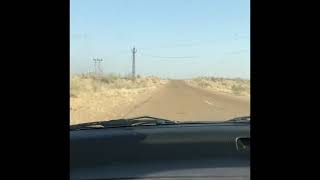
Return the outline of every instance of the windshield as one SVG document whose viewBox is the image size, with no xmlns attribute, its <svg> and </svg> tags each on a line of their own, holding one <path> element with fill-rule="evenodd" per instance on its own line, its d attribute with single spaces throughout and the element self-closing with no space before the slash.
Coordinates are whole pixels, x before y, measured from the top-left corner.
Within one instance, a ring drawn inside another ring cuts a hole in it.
<svg viewBox="0 0 320 180">
<path fill-rule="evenodd" d="M 109 120 L 126 119 L 143 116 L 148 116 L 182 122 L 196 122 L 207 121 L 212 122 L 228 120 L 238 117 L 250 116 L 250 0 L 228 0 L 224 1 L 208 0 L 163 0 L 159 1 L 141 0 L 71 0 L 70 9 L 70 125 Z"/>
</svg>

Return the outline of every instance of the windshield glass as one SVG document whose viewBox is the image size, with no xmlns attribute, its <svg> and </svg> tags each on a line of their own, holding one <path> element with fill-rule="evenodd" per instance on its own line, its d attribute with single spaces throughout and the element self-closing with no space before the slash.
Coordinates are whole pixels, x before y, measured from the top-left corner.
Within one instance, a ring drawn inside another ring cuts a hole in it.
<svg viewBox="0 0 320 180">
<path fill-rule="evenodd" d="M 82 123 L 148 116 L 181 122 L 208 121 L 222 121 L 244 116 L 250 116 L 250 0 L 228 0 L 224 1 L 212 0 L 163 0 L 159 1 L 141 0 L 71 0 L 70 9 L 70 125 Z"/>
</svg>

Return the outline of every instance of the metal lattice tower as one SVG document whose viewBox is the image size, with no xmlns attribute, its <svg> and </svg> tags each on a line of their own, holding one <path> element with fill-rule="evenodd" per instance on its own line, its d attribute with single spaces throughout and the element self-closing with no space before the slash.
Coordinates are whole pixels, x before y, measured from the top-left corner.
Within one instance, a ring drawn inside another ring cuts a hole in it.
<svg viewBox="0 0 320 180">
<path fill-rule="evenodd" d="M 101 62 L 104 60 L 102 59 L 95 58 L 94 60 L 93 58 L 94 64 L 94 73 L 97 75 L 102 75 L 103 74 L 103 70 L 101 66 Z"/>
</svg>

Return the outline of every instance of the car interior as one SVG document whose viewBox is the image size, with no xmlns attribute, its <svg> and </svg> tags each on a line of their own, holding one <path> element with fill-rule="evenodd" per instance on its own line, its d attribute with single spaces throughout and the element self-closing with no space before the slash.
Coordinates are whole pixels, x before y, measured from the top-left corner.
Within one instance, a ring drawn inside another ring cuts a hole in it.
<svg viewBox="0 0 320 180">
<path fill-rule="evenodd" d="M 156 124 L 139 123 L 135 126 L 112 126 L 101 128 L 94 126 L 90 128 L 73 128 L 70 132 L 70 178 L 73 179 L 224 179 L 250 179 L 250 120 L 237 119 L 224 122 L 207 122 L 169 123 Z"/>
</svg>

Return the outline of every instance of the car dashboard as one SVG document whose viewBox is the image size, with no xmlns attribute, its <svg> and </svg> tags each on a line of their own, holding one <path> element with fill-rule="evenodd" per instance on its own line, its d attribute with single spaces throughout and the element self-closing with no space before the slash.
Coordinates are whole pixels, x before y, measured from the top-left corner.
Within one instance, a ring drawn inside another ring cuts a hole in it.
<svg viewBox="0 0 320 180">
<path fill-rule="evenodd" d="M 70 131 L 70 178 L 73 179 L 177 179 L 217 179 L 221 180 L 234 179 L 250 179 L 250 123 L 201 123 L 199 124 L 184 124 L 153 126 L 144 126 L 100 129 L 80 130 Z"/>
</svg>

